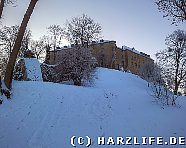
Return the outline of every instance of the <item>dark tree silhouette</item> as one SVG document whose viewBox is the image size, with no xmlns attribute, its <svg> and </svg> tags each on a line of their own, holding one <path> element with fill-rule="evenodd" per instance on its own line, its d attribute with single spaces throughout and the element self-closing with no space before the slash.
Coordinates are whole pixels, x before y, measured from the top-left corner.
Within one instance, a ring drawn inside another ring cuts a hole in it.
<svg viewBox="0 0 186 148">
<path fill-rule="evenodd" d="M 173 25 L 175 23 L 182 22 L 186 21 L 186 0 L 156 0 L 156 2 L 155 2 L 157 5 L 159 10 L 164 13 L 164 17 L 170 17 L 172 20 Z"/>
<path fill-rule="evenodd" d="M 53 24 L 55 25 L 51 25 L 47 28 L 48 30 L 49 35 L 51 42 L 52 40 L 52 44 L 51 44 L 53 48 L 54 52 L 54 60 L 55 62 L 56 47 L 59 47 L 61 44 L 62 37 L 64 36 L 64 32 L 63 28 L 59 25 L 57 25 Z"/>
<path fill-rule="evenodd" d="M 2 46 L 1 49 L 5 51 L 3 52 L 6 52 L 7 57 L 9 58 L 9 56 L 13 48 L 13 46 L 17 37 L 18 32 L 19 30 L 19 26 L 17 25 L 13 25 L 15 26 L 5 26 L 0 29 L 0 41 Z M 21 45 L 20 51 L 20 55 L 23 55 L 26 50 L 28 49 L 28 45 L 30 41 L 31 35 L 31 31 L 30 29 L 26 29 L 26 31 L 25 31 Z"/>
<path fill-rule="evenodd" d="M 0 0 L 0 20 L 2 17 L 2 15 L 5 4 L 13 4 L 14 2 L 14 0 Z"/>
<path fill-rule="evenodd" d="M 174 91 L 174 95 L 178 93 L 178 89 L 184 87 L 184 86 L 186 82 L 186 32 L 182 30 L 176 30 L 170 35 L 166 38 L 166 41 L 167 49 L 164 50 L 156 54 L 159 64 L 162 68 L 163 70 L 162 72 L 164 76 L 164 79 L 169 88 Z"/>
<path fill-rule="evenodd" d="M 35 55 L 37 59 L 39 59 L 43 60 L 45 58 L 46 54 L 46 49 L 47 45 L 43 39 L 43 38 L 38 39 L 40 40 L 32 40 L 31 43 L 31 49 L 32 51 Z"/>
<path fill-rule="evenodd" d="M 0 5 L 0 20 L 2 17 L 2 13 L 4 8 L 5 0 L 1 0 Z"/>
<path fill-rule="evenodd" d="M 6 70 L 5 75 L 4 81 L 7 88 L 10 89 L 11 89 L 12 80 L 13 76 L 13 72 L 14 68 L 18 53 L 20 49 L 22 40 L 27 26 L 29 20 L 31 16 L 36 4 L 39 1 L 37 0 L 31 0 L 31 1 L 25 14 L 19 30 L 15 43 L 8 62 Z"/>
<path fill-rule="evenodd" d="M 84 46 L 84 47 L 89 44 L 92 40 L 96 40 L 99 39 L 102 28 L 101 28 L 100 24 L 96 23 L 93 19 L 84 14 L 80 17 L 75 17 L 71 19 L 72 20 L 66 22 L 66 34 L 67 38 L 71 43 L 80 44 Z"/>
</svg>

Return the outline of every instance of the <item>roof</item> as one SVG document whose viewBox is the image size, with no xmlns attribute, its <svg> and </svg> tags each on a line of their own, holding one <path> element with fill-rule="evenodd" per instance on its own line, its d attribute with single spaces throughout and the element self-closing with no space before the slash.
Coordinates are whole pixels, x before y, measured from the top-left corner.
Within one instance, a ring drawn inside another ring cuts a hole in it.
<svg viewBox="0 0 186 148">
<path fill-rule="evenodd" d="M 92 43 L 90 45 L 98 44 L 107 43 L 113 42 L 116 43 L 116 41 L 110 40 L 104 40 L 102 39 L 98 41 L 92 41 Z"/>
<path fill-rule="evenodd" d="M 139 51 L 134 48 L 135 47 L 131 48 L 127 46 L 123 45 L 122 48 L 122 50 L 128 50 L 137 54 L 141 55 L 145 57 L 150 58 L 150 55 L 147 54 Z"/>
</svg>

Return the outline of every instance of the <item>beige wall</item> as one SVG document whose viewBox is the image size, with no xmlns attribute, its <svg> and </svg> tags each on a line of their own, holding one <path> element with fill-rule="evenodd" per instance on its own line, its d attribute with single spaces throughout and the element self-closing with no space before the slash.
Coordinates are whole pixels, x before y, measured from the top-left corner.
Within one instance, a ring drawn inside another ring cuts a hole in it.
<svg viewBox="0 0 186 148">
<path fill-rule="evenodd" d="M 130 50 L 119 48 L 116 46 L 116 42 L 115 41 L 111 41 L 109 42 L 105 42 L 93 45 L 91 45 L 91 49 L 93 53 L 93 54 L 96 58 L 98 60 L 99 66 L 104 67 L 106 67 L 121 70 L 121 69 L 130 71 L 133 73 L 138 74 L 141 67 L 142 67 L 146 64 L 154 63 L 153 62 L 153 60 L 147 55 L 143 55 L 139 53 L 139 54 Z M 105 60 L 102 60 L 103 59 Z"/>
<path fill-rule="evenodd" d="M 94 57 L 97 59 L 98 63 L 98 65 L 102 67 L 106 67 L 111 68 L 113 65 L 113 60 L 115 53 L 116 46 L 116 42 L 114 41 L 108 41 L 110 42 L 105 42 L 93 44 L 90 45 L 90 48 Z"/>
<path fill-rule="evenodd" d="M 138 74 L 141 67 L 142 67 L 146 64 L 155 62 L 147 55 L 143 55 L 139 53 L 134 52 L 131 50 L 119 48 L 116 46 L 116 42 L 114 41 L 101 41 L 103 42 L 96 43 L 92 43 L 89 48 L 91 49 L 93 56 L 97 59 L 98 65 L 98 66 L 103 67 L 116 69 L 121 70 L 127 70 L 135 74 Z M 60 62 L 61 56 L 62 55 L 64 50 L 68 50 L 69 48 L 64 49 L 56 51 L 55 62 L 54 61 L 54 52 L 52 52 L 52 51 L 48 53 L 46 58 L 49 58 L 45 61 L 48 61 L 48 64 L 55 64 L 59 62 Z"/>
<path fill-rule="evenodd" d="M 116 50 L 116 67 L 115 68 L 119 70 L 122 69 L 124 70 L 125 68 L 125 63 L 126 65 L 125 59 L 126 61 L 125 56 L 125 51 L 120 48 L 117 47 Z"/>
<path fill-rule="evenodd" d="M 65 50 L 68 50 L 73 48 L 64 48 L 62 49 L 58 50 L 60 49 L 56 50 L 55 59 L 54 61 L 54 52 L 53 51 L 49 51 L 46 55 L 45 63 L 46 62 L 48 64 L 53 65 L 57 63 L 60 63 L 61 59 L 62 56 Z"/>
<path fill-rule="evenodd" d="M 141 68 L 145 65 L 148 64 L 152 64 L 153 62 L 154 61 L 150 58 L 143 55 L 138 54 L 129 50 L 125 50 L 127 59 L 127 62 L 126 69 L 131 71 L 133 73 L 138 74 L 140 69 Z"/>
</svg>

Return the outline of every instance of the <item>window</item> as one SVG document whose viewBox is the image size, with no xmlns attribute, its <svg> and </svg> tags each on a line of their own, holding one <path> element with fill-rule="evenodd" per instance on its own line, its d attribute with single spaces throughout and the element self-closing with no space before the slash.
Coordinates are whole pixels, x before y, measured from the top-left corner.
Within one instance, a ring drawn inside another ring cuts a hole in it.
<svg viewBox="0 0 186 148">
<path fill-rule="evenodd" d="M 137 63 L 135 63 L 135 67 L 137 67 Z"/>
</svg>

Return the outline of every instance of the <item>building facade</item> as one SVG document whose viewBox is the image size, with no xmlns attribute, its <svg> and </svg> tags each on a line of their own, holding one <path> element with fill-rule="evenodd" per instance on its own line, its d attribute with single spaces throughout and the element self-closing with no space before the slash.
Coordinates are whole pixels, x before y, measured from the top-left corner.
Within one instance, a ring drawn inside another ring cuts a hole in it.
<svg viewBox="0 0 186 148">
<path fill-rule="evenodd" d="M 117 47 L 116 45 L 116 41 L 109 41 L 101 40 L 98 42 L 93 42 L 90 46 L 93 56 L 97 59 L 98 63 L 98 66 L 103 67 L 109 68 L 126 71 L 130 71 L 130 72 L 135 74 L 139 74 L 141 68 L 147 64 L 153 64 L 154 62 L 152 58 L 148 55 L 142 52 L 140 52 L 134 49 L 135 48 L 130 48 L 126 46 L 122 46 L 122 48 Z"/>
<path fill-rule="evenodd" d="M 130 48 L 126 46 L 122 46 L 122 48 L 117 47 L 116 45 L 116 41 L 113 41 L 101 40 L 98 42 L 91 42 L 93 43 L 89 45 L 90 50 L 91 50 L 93 55 L 97 60 L 98 66 L 101 67 L 109 68 L 114 69 L 125 71 L 130 71 L 130 72 L 135 74 L 139 74 L 140 68 L 141 68 L 147 64 L 151 64 L 155 61 L 149 57 L 151 56 L 144 53 L 138 51 L 133 48 Z M 61 49 L 57 49 L 54 55 L 54 51 L 48 51 L 46 57 L 46 63 L 54 65 L 55 64 L 59 63 L 64 50 L 67 50 L 75 47 L 69 47 L 65 46 L 65 47 Z"/>
<path fill-rule="evenodd" d="M 126 46 L 122 46 L 122 51 L 123 49 L 125 54 L 124 58 L 125 60 L 124 69 L 129 71 L 135 74 L 139 74 L 141 67 L 142 69 L 145 65 L 149 64 L 153 64 L 154 63 L 153 59 L 150 58 L 150 55 L 144 54 L 146 53 L 140 52 L 138 51 L 133 48 L 130 48 Z"/>
<path fill-rule="evenodd" d="M 102 67 L 111 68 L 115 68 L 114 65 L 115 52 L 116 48 L 116 42 L 114 41 L 107 41 L 101 40 L 98 42 L 92 42 L 92 44 L 88 47 L 91 49 L 93 56 L 97 59 L 98 65 L 98 66 Z"/>
</svg>

